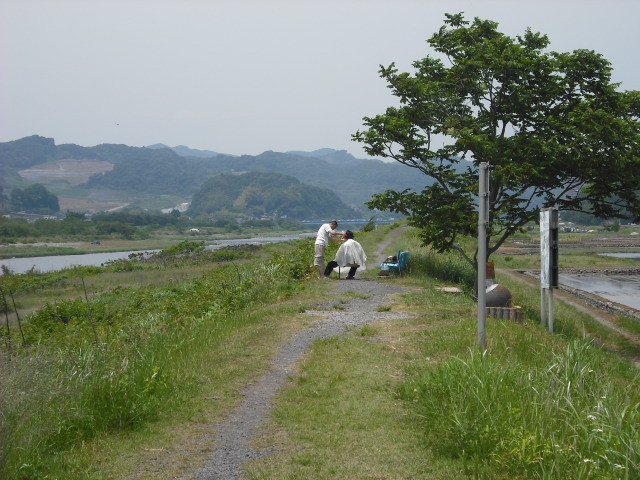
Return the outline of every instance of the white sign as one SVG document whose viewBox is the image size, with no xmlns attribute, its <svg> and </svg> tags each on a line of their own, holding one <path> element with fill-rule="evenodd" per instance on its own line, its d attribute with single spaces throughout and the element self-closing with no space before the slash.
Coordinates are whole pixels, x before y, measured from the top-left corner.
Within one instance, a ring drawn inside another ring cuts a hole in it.
<svg viewBox="0 0 640 480">
<path fill-rule="evenodd" d="M 540 246 L 541 268 L 540 276 L 541 280 L 541 288 L 553 288 L 557 287 L 557 277 L 558 247 L 557 243 L 558 211 L 555 207 L 540 210 Z"/>
</svg>

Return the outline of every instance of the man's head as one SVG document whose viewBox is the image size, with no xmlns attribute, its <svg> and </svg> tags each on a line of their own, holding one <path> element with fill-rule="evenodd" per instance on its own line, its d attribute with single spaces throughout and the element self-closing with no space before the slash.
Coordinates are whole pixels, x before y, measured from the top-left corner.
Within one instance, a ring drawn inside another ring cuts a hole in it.
<svg viewBox="0 0 640 480">
<path fill-rule="evenodd" d="M 329 224 L 332 230 L 335 230 L 338 226 L 338 222 L 334 220 L 335 221 L 331 221 Z"/>
<path fill-rule="evenodd" d="M 354 238 L 354 234 L 351 230 L 347 230 L 344 235 L 346 239 L 352 239 Z"/>
</svg>

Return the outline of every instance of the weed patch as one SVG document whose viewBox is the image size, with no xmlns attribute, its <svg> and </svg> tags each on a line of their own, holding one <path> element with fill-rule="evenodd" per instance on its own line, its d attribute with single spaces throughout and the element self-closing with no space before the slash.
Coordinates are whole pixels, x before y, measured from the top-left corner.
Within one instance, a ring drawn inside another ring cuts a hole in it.
<svg viewBox="0 0 640 480">
<path fill-rule="evenodd" d="M 637 380 L 622 388 L 619 383 L 611 379 L 607 370 L 596 370 L 600 360 L 589 342 L 575 340 L 568 343 L 563 351 L 545 349 L 531 362 L 516 361 L 507 351 L 470 351 L 467 355 L 443 361 L 436 367 L 406 383 L 400 390 L 402 398 L 415 403 L 428 428 L 430 447 L 444 456 L 461 459 L 470 475 L 491 478 L 499 471 L 514 478 L 548 478 L 560 472 L 567 478 L 634 478 L 640 461 L 637 441 L 640 437 L 640 399 Z"/>
<path fill-rule="evenodd" d="M 68 477 L 70 453 L 98 435 L 135 430 L 156 420 L 164 411 L 184 402 L 201 387 L 196 376 L 182 374 L 181 365 L 194 363 L 211 348 L 221 348 L 224 340 L 240 329 L 248 317 L 242 313 L 263 304 L 276 302 L 303 288 L 302 280 L 307 272 L 310 247 L 306 241 L 291 244 L 286 254 L 275 255 L 269 260 L 222 266 L 201 276 L 168 286 L 133 288 L 117 288 L 88 298 L 67 300 L 46 305 L 28 317 L 24 325 L 26 346 L 17 345 L 3 353 L 0 387 L 3 393 L 0 419 L 1 445 L 0 468 L 3 478 L 25 478 Z M 189 244 L 173 253 L 179 256 L 188 255 Z M 197 244 L 193 250 L 197 256 Z"/>
</svg>

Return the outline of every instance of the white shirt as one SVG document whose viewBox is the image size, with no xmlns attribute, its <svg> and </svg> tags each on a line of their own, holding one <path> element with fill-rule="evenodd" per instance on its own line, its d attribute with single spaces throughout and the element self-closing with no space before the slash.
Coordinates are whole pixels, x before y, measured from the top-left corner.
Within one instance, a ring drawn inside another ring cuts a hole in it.
<svg viewBox="0 0 640 480">
<path fill-rule="evenodd" d="M 327 246 L 329 241 L 330 233 L 328 233 L 332 230 L 329 223 L 327 223 L 322 225 L 318 231 L 315 243 L 317 245 L 323 245 Z"/>
<path fill-rule="evenodd" d="M 350 239 L 344 242 L 340 247 L 336 255 L 335 260 L 340 267 L 355 265 L 361 266 L 365 264 L 367 259 L 366 255 L 361 245 L 357 241 Z"/>
</svg>

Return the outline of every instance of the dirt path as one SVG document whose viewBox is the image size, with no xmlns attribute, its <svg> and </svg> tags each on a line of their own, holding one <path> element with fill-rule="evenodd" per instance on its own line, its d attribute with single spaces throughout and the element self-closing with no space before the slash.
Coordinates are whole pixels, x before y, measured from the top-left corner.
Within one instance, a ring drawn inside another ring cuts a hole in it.
<svg viewBox="0 0 640 480">
<path fill-rule="evenodd" d="M 270 452 L 260 451 L 252 446 L 252 438 L 259 434 L 259 428 L 270 420 L 270 414 L 273 408 L 273 399 L 277 392 L 294 373 L 296 364 L 305 354 L 315 341 L 345 334 L 347 329 L 382 320 L 389 321 L 400 318 L 405 318 L 404 314 L 378 311 L 381 306 L 391 303 L 390 295 L 406 291 L 388 280 L 368 280 L 356 278 L 356 280 L 334 280 L 335 286 L 331 295 L 340 296 L 342 310 L 331 309 L 336 301 L 330 297 L 326 303 L 318 306 L 322 309 L 304 312 L 319 319 L 313 327 L 297 333 L 292 340 L 281 347 L 272 370 L 247 388 L 243 395 L 244 399 L 237 409 L 221 423 L 215 426 L 217 448 L 205 465 L 192 475 L 183 478 L 202 480 L 230 480 L 242 478 L 243 474 L 242 465 L 247 461 L 267 456 Z M 386 251 L 389 246 L 406 227 L 401 227 L 388 236 L 371 256 L 368 262 L 369 268 L 374 268 L 390 254 Z M 357 295 L 344 296 L 348 292 L 352 292 Z"/>
</svg>

